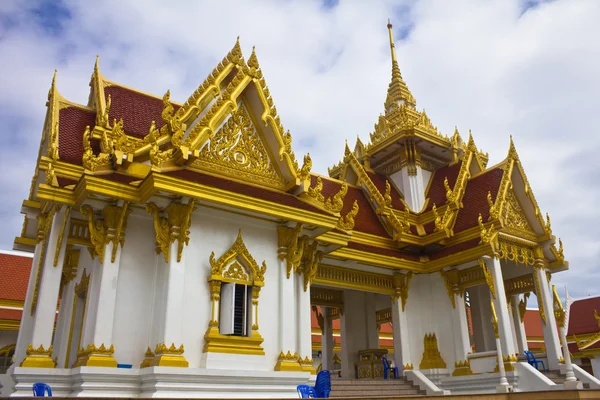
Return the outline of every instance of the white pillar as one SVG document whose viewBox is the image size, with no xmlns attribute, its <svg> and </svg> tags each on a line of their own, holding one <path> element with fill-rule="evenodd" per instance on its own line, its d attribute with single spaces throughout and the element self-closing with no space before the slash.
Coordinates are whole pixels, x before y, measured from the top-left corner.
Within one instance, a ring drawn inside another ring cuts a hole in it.
<svg viewBox="0 0 600 400">
<path fill-rule="evenodd" d="M 401 376 L 404 368 L 407 364 L 412 364 L 409 341 L 407 316 L 406 312 L 402 310 L 402 299 L 392 297 L 392 322 L 393 334 L 394 356 L 395 365 L 397 366 Z"/>
<path fill-rule="evenodd" d="M 279 349 L 285 356 L 289 352 L 292 356 L 300 350 L 297 346 L 299 332 L 297 332 L 297 316 L 298 308 L 296 302 L 296 282 L 302 280 L 302 276 L 298 275 L 290 270 L 288 278 L 287 263 L 285 259 L 279 261 L 279 318 L 278 329 Z M 297 360 L 292 360 L 287 357 L 280 357 L 275 367 L 275 371 L 300 371 L 302 369 Z"/>
<path fill-rule="evenodd" d="M 520 297 L 519 295 L 513 295 L 511 298 L 511 307 L 513 324 L 516 338 L 515 342 L 517 347 L 517 350 L 519 354 L 523 355 L 525 350 L 528 350 L 527 339 L 524 325 L 524 321 L 521 320 L 519 307 Z"/>
<path fill-rule="evenodd" d="M 65 206 L 54 215 L 51 226 L 43 261 L 38 267 L 42 270 L 37 271 L 36 282 L 39 278 L 36 304 L 33 310 L 33 323 L 31 335 L 31 344 L 36 353 L 28 354 L 20 366 L 25 367 L 55 367 L 49 351 L 52 343 L 58 298 L 65 250 L 67 241 L 63 239 L 59 252 L 57 267 L 53 266 L 56 248 L 58 244 L 61 227 L 69 222 Z M 31 312 L 31 310 L 24 309 L 23 314 Z M 34 281 L 34 286 L 28 289 L 35 290 L 36 285 Z"/>
<path fill-rule="evenodd" d="M 368 349 L 375 349 L 379 348 L 379 329 L 378 331 L 376 316 L 377 318 L 376 301 L 375 293 L 365 293 L 364 309 L 365 317 L 365 322 L 366 336 L 367 342 L 366 344 Z"/>
<path fill-rule="evenodd" d="M 354 309 L 347 307 L 347 296 L 345 296 L 344 312 L 340 314 L 340 335 L 341 357 L 341 370 L 342 378 L 349 379 L 355 379 L 355 369 L 354 365 L 356 355 L 353 350 L 352 347 L 353 342 L 351 336 L 353 336 L 351 320 L 348 322 L 349 316 L 348 314 L 355 312 Z"/>
<path fill-rule="evenodd" d="M 594 377 L 600 379 L 600 354 L 599 356 L 598 354 L 590 358 L 590 360 L 593 372 Z"/>
<path fill-rule="evenodd" d="M 115 309 L 117 293 L 117 286 L 120 264 L 121 248 L 117 244 L 116 256 L 113 263 L 111 254 L 113 250 L 114 242 L 110 241 L 105 247 L 103 261 L 98 260 L 94 264 L 90 277 L 92 289 L 87 301 L 90 313 L 86 312 L 84 325 L 83 337 L 81 342 L 85 351 L 78 359 L 74 366 L 117 367 L 117 362 L 113 356 L 114 352 L 113 339 Z"/>
<path fill-rule="evenodd" d="M 454 336 L 456 362 L 465 361 L 467 354 L 472 352 L 470 344 L 465 302 L 464 298 L 457 293 L 453 294 L 456 306 L 453 310 L 453 316 L 452 320 Z"/>
<path fill-rule="evenodd" d="M 564 326 L 560 326 L 560 333 L 563 349 L 566 373 L 566 378 L 564 384 L 565 390 L 578 390 L 583 389 L 582 383 L 577 380 L 574 374 L 570 353 L 568 347 L 568 343 L 566 337 L 566 329 Z M 564 317 L 563 320 L 564 323 Z"/>
<path fill-rule="evenodd" d="M 31 337 L 33 329 L 33 318 L 30 312 L 33 299 L 33 295 L 41 253 L 42 243 L 38 242 L 35 247 L 34 253 L 27 291 L 23 309 L 14 357 L 14 363 L 11 367 L 20 365 L 26 356 L 26 350 L 29 344 L 31 344 Z"/>
<path fill-rule="evenodd" d="M 315 373 L 314 366 L 312 360 L 312 332 L 311 321 L 310 286 L 309 284 L 305 291 L 304 278 L 302 275 L 297 275 L 295 285 L 296 283 L 297 327 L 297 349 L 301 365 L 303 370 L 308 372 Z"/>
<path fill-rule="evenodd" d="M 513 355 L 517 352 L 514 344 L 507 304 L 501 265 L 499 259 L 486 256 L 483 257 L 485 264 L 492 274 L 495 290 L 495 299 L 492 297 L 498 320 L 498 329 L 500 338 L 500 342 L 502 346 L 502 352 L 507 356 Z"/>
<path fill-rule="evenodd" d="M 58 356 L 57 365 L 58 368 L 68 368 L 69 366 L 65 364 L 67 360 L 66 359 L 67 351 L 69 344 L 69 339 L 74 300 L 75 296 L 76 296 L 74 288 L 76 284 L 74 279 L 64 286 L 61 297 L 61 301 L 58 314 L 58 319 L 53 344 L 53 348 L 55 356 Z"/>
<path fill-rule="evenodd" d="M 333 331 L 331 313 L 331 309 L 328 307 L 321 307 L 321 311 L 323 318 L 322 346 L 322 369 L 331 371 L 333 368 L 333 345 L 334 347 L 333 338 Z"/>
<path fill-rule="evenodd" d="M 542 320 L 542 325 L 548 363 L 548 369 L 556 371 L 559 367 L 559 359 L 561 355 L 560 343 L 556 321 L 554 316 L 553 297 L 547 280 L 546 271 L 543 266 L 535 266 L 534 270 L 536 286 L 536 291 L 538 298 L 538 304 L 543 307 L 545 318 L 545 324 Z"/>
</svg>

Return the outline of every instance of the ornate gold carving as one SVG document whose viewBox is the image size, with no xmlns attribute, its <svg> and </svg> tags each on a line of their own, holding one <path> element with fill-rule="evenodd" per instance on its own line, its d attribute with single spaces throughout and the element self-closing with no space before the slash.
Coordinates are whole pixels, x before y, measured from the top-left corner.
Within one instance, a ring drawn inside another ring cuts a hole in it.
<svg viewBox="0 0 600 400">
<path fill-rule="evenodd" d="M 26 350 L 26 354 L 29 355 L 34 355 L 43 356 L 41 355 L 51 356 L 53 352 L 53 347 L 51 344 L 46 350 L 42 344 L 38 348 L 34 348 L 32 344 L 29 344 Z"/>
<path fill-rule="evenodd" d="M 303 181 L 311 179 L 310 178 L 310 173 L 312 166 L 312 161 L 309 153 L 304 156 L 304 161 L 302 166 L 298 174 L 299 179 Z"/>
<path fill-rule="evenodd" d="M 446 232 L 447 236 L 451 236 L 451 231 L 449 228 L 449 226 L 454 217 L 455 211 L 450 208 L 451 207 L 446 207 L 443 217 L 439 216 L 435 203 L 432 208 L 433 213 L 435 218 L 434 222 L 436 231 L 442 230 Z"/>
<path fill-rule="evenodd" d="M 566 315 L 564 310 L 559 296 L 556 290 L 556 289 L 555 285 L 552 285 L 553 295 L 553 305 L 554 315 L 558 323 L 559 327 L 565 327 L 565 320 Z"/>
<path fill-rule="evenodd" d="M 400 298 L 402 306 L 402 311 L 405 311 L 405 307 L 407 300 L 409 292 L 409 285 L 411 280 L 414 274 L 410 271 L 406 274 L 399 273 L 395 273 L 392 277 L 394 292 L 393 298 Z"/>
<path fill-rule="evenodd" d="M 221 173 L 225 172 L 245 180 L 258 182 L 278 187 L 282 186 L 282 180 L 278 175 L 270 159 L 269 155 L 256 130 L 245 107 L 241 105 L 230 117 L 222 127 L 204 146 L 200 151 L 199 158 L 192 163 L 192 167 L 213 170 Z"/>
<path fill-rule="evenodd" d="M 340 229 L 349 231 L 353 229 L 355 224 L 355 218 L 359 211 L 359 207 L 358 202 L 359 201 L 355 200 L 352 209 L 346 215 L 341 217 L 338 221 L 337 226 Z"/>
<path fill-rule="evenodd" d="M 324 196 L 322 195 L 323 183 L 321 177 L 317 177 L 316 184 L 314 187 L 309 187 L 307 194 L 316 200 L 321 203 L 324 203 Z"/>
<path fill-rule="evenodd" d="M 65 211 L 63 222 L 60 229 L 58 238 L 56 246 L 54 258 L 53 262 L 53 266 L 56 267 L 58 263 L 59 256 L 61 248 L 67 223 L 69 222 L 69 218 L 71 209 L 70 207 L 67 207 Z"/>
<path fill-rule="evenodd" d="M 282 351 L 281 351 L 278 357 L 278 360 L 283 361 L 297 361 L 299 360 L 299 356 L 297 352 L 296 352 L 292 354 L 289 350 L 286 354 Z"/>
<path fill-rule="evenodd" d="M 287 278 L 289 278 L 292 271 L 296 271 L 301 262 L 304 250 L 304 244 L 300 236 L 302 232 L 302 224 L 298 223 L 294 229 L 282 226 L 278 226 L 278 244 L 279 248 L 278 251 L 280 260 L 286 260 L 287 274 Z"/>
<path fill-rule="evenodd" d="M 451 203 L 455 201 L 456 199 L 452 189 L 451 189 L 449 185 L 448 179 L 446 176 L 444 180 L 444 185 L 446 192 L 446 197 L 448 202 Z"/>
<path fill-rule="evenodd" d="M 543 265 L 535 264 L 534 267 L 535 269 L 533 274 L 536 291 L 536 297 L 537 297 L 540 316 L 544 325 L 546 324 L 546 317 L 545 313 L 544 304 L 543 294 L 539 277 L 538 275 L 539 271 L 544 269 Z"/>
<path fill-rule="evenodd" d="M 343 207 L 344 203 L 343 202 L 344 198 L 347 193 L 348 189 L 348 185 L 344 182 L 341 186 L 340 191 L 332 197 L 327 199 L 324 204 L 326 210 L 331 211 L 337 213 L 341 211 Z"/>
<path fill-rule="evenodd" d="M 320 288 L 314 287 L 316 288 L 311 288 L 311 304 L 317 306 L 333 307 L 343 309 L 344 304 L 344 300 L 343 291 L 339 290 L 327 289 Z"/>
<path fill-rule="evenodd" d="M 523 324 L 527 305 L 527 299 L 529 298 L 530 294 L 530 292 L 525 292 L 527 293 L 524 293 L 523 299 L 520 300 L 519 305 L 519 312 L 520 320 Z"/>
<path fill-rule="evenodd" d="M 93 354 L 110 355 L 114 354 L 114 345 L 111 345 L 108 349 L 103 342 L 98 348 L 95 344 L 91 343 L 84 349 L 83 346 L 77 353 L 78 358 L 81 357 L 88 356 Z"/>
<path fill-rule="evenodd" d="M 459 273 L 456 269 L 452 269 L 448 271 L 440 270 L 440 274 L 444 282 L 446 288 L 447 294 L 449 297 L 453 308 L 456 308 L 456 302 L 454 294 L 457 293 L 462 296 L 462 290 L 458 287 L 459 283 Z"/>
<path fill-rule="evenodd" d="M 486 283 L 488 286 L 493 299 L 496 299 L 497 297 L 495 285 L 492 273 L 491 272 L 483 259 L 478 259 L 478 262 L 482 270 Z"/>
<path fill-rule="evenodd" d="M 165 343 L 158 343 L 155 348 L 154 353 L 155 355 L 166 354 L 182 355 L 184 352 L 184 347 L 183 343 L 178 349 L 173 342 L 169 348 Z M 150 348 L 147 349 L 150 350 Z"/>
<path fill-rule="evenodd" d="M 465 360 L 463 361 L 459 361 L 454 363 L 454 364 L 455 369 L 451 376 L 464 376 L 473 375 L 473 373 L 470 367 L 470 362 L 469 360 Z"/>
<path fill-rule="evenodd" d="M 236 240 L 228 251 L 223 254 L 219 259 L 215 259 L 215 255 L 213 251 L 210 256 L 211 274 L 208 280 L 214 280 L 221 281 L 228 278 L 224 277 L 225 268 L 229 266 L 232 261 L 237 260 L 246 270 L 250 272 L 252 280 L 252 284 L 256 286 L 264 286 L 264 276 L 267 267 L 264 261 L 260 267 L 251 255 L 243 241 L 241 230 L 240 230 Z"/>
<path fill-rule="evenodd" d="M 512 190 L 508 190 L 505 198 L 506 204 L 505 209 L 503 213 L 503 217 L 505 225 L 512 228 L 519 229 L 527 231 L 531 231 L 527 219 L 514 194 Z"/>
<path fill-rule="evenodd" d="M 47 154 L 52 160 L 56 161 L 59 159 L 58 140 L 58 133 L 59 131 L 58 126 L 58 122 L 54 123 L 56 124 L 51 125 L 50 130 L 50 137 L 49 135 Z"/>
<path fill-rule="evenodd" d="M 103 215 L 104 219 L 101 221 L 96 219 L 92 207 L 84 204 L 81 208 L 81 213 L 88 221 L 88 226 L 90 233 L 90 238 L 93 248 L 92 257 L 98 256 L 101 263 L 104 263 L 105 249 L 106 245 L 112 242 L 111 262 L 115 262 L 119 244 L 124 246 L 125 232 L 127 225 L 127 217 L 132 212 L 128 208 L 128 202 L 124 202 L 123 206 L 106 205 L 103 210 Z"/>
<path fill-rule="evenodd" d="M 234 280 L 245 281 L 249 281 L 249 277 L 248 276 L 245 272 L 243 267 L 238 263 L 234 261 L 229 267 L 223 274 L 224 277 L 228 279 Z"/>
<path fill-rule="evenodd" d="M 499 259 L 503 259 L 508 261 L 512 261 L 519 264 L 528 265 L 533 266 L 536 260 L 534 251 L 531 249 L 526 247 L 511 243 L 504 242 L 500 242 L 498 250 L 497 255 Z"/>
<path fill-rule="evenodd" d="M 303 254 L 302 260 L 302 264 L 304 276 L 304 291 L 307 291 L 309 285 L 311 285 L 316 276 L 320 261 L 321 262 L 324 255 L 321 251 L 318 250 L 318 243 L 315 239 L 310 245 L 308 240 L 304 241 L 305 248 Z"/>
<path fill-rule="evenodd" d="M 482 243 L 486 244 L 491 245 L 493 249 L 498 249 L 498 232 L 495 230 L 494 225 L 490 225 L 489 228 L 485 228 L 481 214 L 479 213 L 478 222 L 480 229 L 480 236 Z"/>
<path fill-rule="evenodd" d="M 77 272 L 79 260 L 80 250 L 71 248 L 72 246 L 68 245 L 66 250 L 64 259 L 63 264 L 61 284 L 61 291 L 62 293 L 62 288 L 77 276 Z"/>
<path fill-rule="evenodd" d="M 490 300 L 491 314 L 491 321 L 493 328 L 495 338 L 499 338 L 499 334 L 498 321 L 496 312 L 493 300 Z"/>
<path fill-rule="evenodd" d="M 321 264 L 317 270 L 317 274 L 315 278 L 316 283 L 324 284 L 353 289 L 358 289 L 371 292 L 380 293 L 392 296 L 396 294 L 393 283 L 392 276 L 367 272 L 328 265 Z"/>
<path fill-rule="evenodd" d="M 386 206 L 390 207 L 392 206 L 391 187 L 391 186 L 388 180 L 386 180 L 386 188 L 384 196 L 385 204 Z"/>
<path fill-rule="evenodd" d="M 412 363 L 408 363 L 404 365 L 404 370 L 413 370 L 414 368 L 413 364 Z"/>
<path fill-rule="evenodd" d="M 510 297 L 510 296 L 528 292 L 535 290 L 534 285 L 533 278 L 533 274 L 529 274 L 505 280 L 504 283 L 505 291 L 506 295 Z"/>
<path fill-rule="evenodd" d="M 438 348 L 437 338 L 435 333 L 427 333 L 424 337 L 424 350 L 421 363 L 420 363 L 419 367 L 421 370 L 426 369 L 446 369 L 446 364 L 442 358 Z"/>
<path fill-rule="evenodd" d="M 191 217 L 192 213 L 195 208 L 195 199 L 190 199 L 187 204 L 182 204 L 173 202 L 167 207 L 163 211 L 167 214 L 166 218 L 160 216 L 161 210 L 153 203 L 146 204 L 146 211 L 153 216 L 157 247 L 157 254 L 162 252 L 164 256 L 165 262 L 169 263 L 170 245 L 176 240 L 178 240 L 177 262 L 181 261 L 184 246 L 188 244 L 191 224 Z"/>
<path fill-rule="evenodd" d="M 544 224 L 544 232 L 547 234 L 545 235 L 552 236 L 551 221 L 548 213 L 546 213 L 546 220 Z"/>
<path fill-rule="evenodd" d="M 106 153 L 100 153 L 98 156 L 94 155 L 90 142 L 91 134 L 90 127 L 86 125 L 86 128 L 83 134 L 83 138 L 82 140 L 84 151 L 82 158 L 82 163 L 84 168 L 92 172 L 99 170 L 110 169 L 111 167 L 110 155 Z"/>
</svg>

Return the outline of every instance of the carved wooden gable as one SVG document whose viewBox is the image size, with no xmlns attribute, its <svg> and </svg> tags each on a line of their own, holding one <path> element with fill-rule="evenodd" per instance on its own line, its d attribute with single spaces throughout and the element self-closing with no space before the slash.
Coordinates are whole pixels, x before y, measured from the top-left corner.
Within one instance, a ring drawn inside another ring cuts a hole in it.
<svg viewBox="0 0 600 400">
<path fill-rule="evenodd" d="M 192 163 L 191 167 L 227 175 L 242 181 L 251 181 L 263 185 L 276 188 L 283 188 L 285 183 L 272 159 L 270 152 L 265 145 L 263 136 L 254 124 L 251 113 L 243 102 L 237 110 L 233 111 L 230 116 L 213 136 L 205 142 L 200 150 L 199 157 Z"/>
<path fill-rule="evenodd" d="M 502 212 L 502 217 L 504 220 L 506 227 L 528 232 L 533 232 L 523 210 L 514 194 L 512 190 L 508 190 L 506 197 L 506 201 L 504 209 Z"/>
</svg>

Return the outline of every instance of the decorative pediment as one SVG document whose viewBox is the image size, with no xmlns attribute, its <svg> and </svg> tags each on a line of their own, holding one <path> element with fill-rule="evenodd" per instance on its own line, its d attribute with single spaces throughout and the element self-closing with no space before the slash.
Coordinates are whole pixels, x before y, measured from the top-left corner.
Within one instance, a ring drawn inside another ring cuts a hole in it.
<svg viewBox="0 0 600 400">
<path fill-rule="evenodd" d="M 213 251 L 210 257 L 211 273 L 208 281 L 236 282 L 256 286 L 264 286 L 264 275 L 266 271 L 266 264 L 263 260 L 262 266 L 259 266 L 248 250 L 242 238 L 242 234 L 240 229 L 236 240 L 229 250 L 222 255 L 217 260 Z"/>
<path fill-rule="evenodd" d="M 279 175 L 260 134 L 254 125 L 246 106 L 242 104 L 229 118 L 217 132 L 214 136 L 207 140 L 201 150 L 197 159 L 191 163 L 190 167 L 195 169 L 206 170 L 216 173 L 223 173 L 247 181 L 252 181 L 272 187 L 284 187 L 285 183 L 281 176 Z"/>
<path fill-rule="evenodd" d="M 512 190 L 508 190 L 507 194 L 505 199 L 506 203 L 502 212 L 501 218 L 504 220 L 505 226 L 510 228 L 532 232 L 532 230 L 528 222 L 525 214 L 519 203 Z"/>
</svg>

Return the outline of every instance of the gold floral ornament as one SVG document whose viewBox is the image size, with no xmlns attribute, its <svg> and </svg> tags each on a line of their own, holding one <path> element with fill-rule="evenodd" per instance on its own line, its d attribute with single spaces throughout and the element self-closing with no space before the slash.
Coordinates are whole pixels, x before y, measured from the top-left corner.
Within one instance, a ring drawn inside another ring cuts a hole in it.
<svg viewBox="0 0 600 400">
<path fill-rule="evenodd" d="M 393 206 L 392 205 L 391 188 L 391 186 L 388 180 L 386 180 L 386 187 L 384 197 L 385 205 L 389 207 Z"/>
<path fill-rule="evenodd" d="M 446 176 L 444 180 L 444 185 L 446 192 L 446 197 L 448 202 L 451 203 L 455 202 L 456 198 L 453 191 L 450 187 L 449 184 L 448 179 Z"/>
<path fill-rule="evenodd" d="M 493 225 L 491 225 L 486 229 L 483 223 L 483 219 L 481 214 L 479 213 L 478 222 L 480 229 L 480 236 L 482 244 L 488 244 L 492 246 L 494 250 L 498 248 L 497 237 L 498 232 L 495 229 Z"/>
<path fill-rule="evenodd" d="M 302 264 L 304 275 L 304 291 L 308 291 L 308 286 L 311 285 L 317 275 L 318 267 L 324 256 L 322 252 L 318 250 L 318 243 L 315 239 L 311 245 L 307 239 L 304 243 L 305 243 L 305 248 L 303 253 Z"/>
<path fill-rule="evenodd" d="M 100 153 L 98 156 L 94 155 L 90 142 L 91 134 L 90 127 L 87 125 L 83 135 L 83 140 L 82 140 L 84 152 L 82 158 L 82 163 L 84 168 L 92 172 L 100 171 L 111 170 L 111 166 L 110 155 L 106 153 Z"/>
<path fill-rule="evenodd" d="M 346 231 L 351 231 L 354 227 L 354 219 L 358 214 L 358 200 L 354 200 L 354 204 L 352 206 L 352 210 L 348 211 L 348 214 L 342 217 L 338 220 L 337 227 Z"/>
<path fill-rule="evenodd" d="M 167 354 L 182 355 L 184 352 L 184 347 L 183 343 L 179 348 L 176 347 L 174 343 L 173 342 L 169 348 L 165 343 L 160 343 L 156 345 L 154 352 L 155 355 L 163 354 Z M 150 348 L 147 349 L 150 350 Z"/>
<path fill-rule="evenodd" d="M 124 246 L 125 233 L 127 226 L 127 218 L 131 211 L 128 207 L 128 202 L 125 202 L 123 206 L 108 205 L 104 207 L 103 212 L 104 220 L 97 220 L 95 216 L 92 207 L 88 205 L 83 205 L 80 210 L 84 218 L 88 220 L 88 226 L 90 233 L 90 238 L 93 248 L 91 252 L 93 257 L 98 256 L 101 263 L 104 263 L 105 249 L 106 245 L 112 242 L 113 244 L 111 255 L 111 262 L 115 262 L 117 252 L 119 244 Z"/>
<path fill-rule="evenodd" d="M 324 196 L 322 195 L 323 183 L 321 177 L 317 177 L 316 184 L 314 187 L 310 187 L 308 190 L 308 195 L 316 200 L 321 203 L 324 203 Z"/>
<path fill-rule="evenodd" d="M 303 181 L 311 179 L 310 178 L 310 173 L 312 166 L 312 160 L 309 153 L 308 155 L 305 155 L 303 164 L 298 174 L 299 178 Z"/>
<path fill-rule="evenodd" d="M 494 281 L 492 273 L 487 266 L 484 260 L 480 258 L 478 262 L 482 270 L 486 283 L 488 286 L 493 299 L 496 299 L 496 290 Z"/>
<path fill-rule="evenodd" d="M 302 224 L 298 222 L 295 228 L 291 228 L 283 226 L 278 226 L 278 250 L 279 258 L 286 261 L 287 278 L 290 278 L 291 271 L 296 271 L 300 264 L 302 259 L 304 248 L 304 243 L 301 237 L 302 229 Z"/>
<path fill-rule="evenodd" d="M 191 223 L 191 216 L 195 208 L 195 199 L 189 199 L 188 204 L 172 203 L 162 211 L 155 203 L 147 203 L 146 210 L 153 218 L 156 237 L 157 249 L 157 254 L 162 252 L 164 256 L 165 262 L 169 263 L 170 249 L 170 245 L 176 240 L 178 240 L 177 253 L 177 262 L 181 261 L 184 246 L 189 244 L 189 239 Z M 165 213 L 167 217 L 161 217 L 161 212 Z"/>
<path fill-rule="evenodd" d="M 264 261 L 260 267 L 255 260 L 250 254 L 243 240 L 241 229 L 236 240 L 229 250 L 216 260 L 214 252 L 212 252 L 210 257 L 211 273 L 209 280 L 232 281 L 235 279 L 224 277 L 229 270 L 225 270 L 233 261 L 237 261 L 238 265 L 245 267 L 244 275 L 248 271 L 251 276 L 248 281 L 254 286 L 264 286 L 264 276 L 267 267 Z"/>
<path fill-rule="evenodd" d="M 409 292 L 409 285 L 411 280 L 413 276 L 413 274 L 410 270 L 407 274 L 395 273 L 392 277 L 393 284 L 395 292 L 394 298 L 401 298 L 402 310 L 404 312 Z"/>
<path fill-rule="evenodd" d="M 327 199 L 324 204 L 326 210 L 337 213 L 341 211 L 343 207 L 344 203 L 343 202 L 344 198 L 348 191 L 348 185 L 344 182 L 341 186 L 340 191 L 333 196 Z"/>
</svg>

